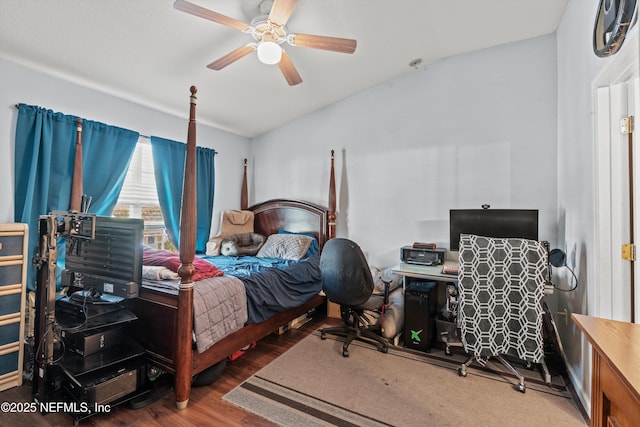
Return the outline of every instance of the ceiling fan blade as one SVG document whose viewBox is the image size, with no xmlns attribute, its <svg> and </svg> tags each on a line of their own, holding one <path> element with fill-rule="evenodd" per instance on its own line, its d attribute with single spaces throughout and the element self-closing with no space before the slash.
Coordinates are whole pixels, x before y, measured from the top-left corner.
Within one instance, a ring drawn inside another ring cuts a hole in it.
<svg viewBox="0 0 640 427">
<path fill-rule="evenodd" d="M 232 28 L 242 31 L 249 29 L 250 25 L 229 17 L 194 4 L 184 0 L 176 0 L 174 3 L 174 8 L 181 11 L 203 18 L 207 19 Z"/>
<path fill-rule="evenodd" d="M 288 20 L 292 13 L 296 5 L 297 0 L 274 0 L 271 10 L 268 17 L 268 20 L 275 24 L 280 26 L 284 26 Z"/>
<path fill-rule="evenodd" d="M 290 34 L 290 44 L 295 46 L 306 47 L 351 54 L 355 51 L 357 45 L 357 41 L 353 39 L 340 38 L 305 34 Z"/>
<path fill-rule="evenodd" d="M 255 44 L 249 44 L 236 49 L 213 62 L 206 66 L 213 70 L 220 70 L 225 67 L 249 54 L 255 50 Z"/>
<path fill-rule="evenodd" d="M 285 78 L 290 86 L 296 85 L 302 82 L 302 80 L 297 70 L 291 61 L 289 57 L 285 51 L 283 51 L 281 59 L 278 63 L 278 65 Z"/>
</svg>

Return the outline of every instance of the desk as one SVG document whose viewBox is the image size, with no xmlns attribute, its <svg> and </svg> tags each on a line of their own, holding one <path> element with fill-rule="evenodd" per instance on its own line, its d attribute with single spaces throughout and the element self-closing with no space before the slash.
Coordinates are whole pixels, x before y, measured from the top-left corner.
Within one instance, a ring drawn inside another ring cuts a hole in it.
<svg viewBox="0 0 640 427">
<path fill-rule="evenodd" d="M 577 326 L 581 329 L 592 346 L 591 426 L 637 426 L 640 419 L 640 325 L 636 324 L 586 316 L 578 314 L 572 314 L 572 318 Z"/>
<path fill-rule="evenodd" d="M 402 263 L 392 268 L 392 272 L 403 277 L 403 284 L 404 286 L 406 277 L 430 280 L 441 282 L 447 282 L 452 283 L 458 281 L 458 276 L 453 274 L 443 274 L 442 271 L 443 265 L 434 266 L 430 266 Z"/>
<path fill-rule="evenodd" d="M 436 337 L 437 330 L 436 323 L 436 313 L 412 302 L 405 298 L 405 346 L 409 346 L 412 339 L 407 333 L 413 329 L 420 330 L 423 325 L 427 329 L 428 343 L 427 349 L 429 348 L 432 337 Z M 403 277 L 403 289 L 407 289 L 407 278 L 417 279 L 420 281 L 434 281 L 440 283 L 456 283 L 458 280 L 458 274 L 442 274 L 443 265 L 431 266 L 403 263 L 392 268 L 393 273 Z M 452 295 L 448 285 L 445 289 L 436 289 L 435 301 L 430 302 L 437 307 L 444 306 L 446 311 L 453 313 L 457 318 L 457 291 L 455 296 Z M 460 346 L 457 337 L 452 337 L 447 334 L 445 335 L 437 336 L 438 340 L 446 344 L 445 354 L 450 355 L 450 346 Z M 443 325 L 450 322 L 441 321 Z M 452 324 L 455 328 L 454 322 L 449 323 Z"/>
</svg>

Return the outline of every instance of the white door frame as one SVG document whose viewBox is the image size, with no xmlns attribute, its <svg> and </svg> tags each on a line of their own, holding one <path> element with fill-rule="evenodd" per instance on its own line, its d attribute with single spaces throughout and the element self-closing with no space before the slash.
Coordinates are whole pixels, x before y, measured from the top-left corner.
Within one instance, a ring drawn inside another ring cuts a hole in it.
<svg viewBox="0 0 640 427">
<path fill-rule="evenodd" d="M 636 129 L 640 132 L 640 111 L 637 100 L 639 67 L 639 51 L 638 34 L 637 30 L 628 35 L 625 45 L 603 71 L 593 82 L 595 121 L 595 162 L 596 190 L 595 201 L 596 207 L 595 228 L 595 274 L 594 316 L 629 321 L 631 317 L 629 298 L 630 292 L 631 263 L 621 260 L 621 244 L 629 242 L 630 217 L 629 213 L 628 158 L 627 144 L 629 136 L 621 134 L 619 122 L 622 117 L 633 114 L 636 118 Z M 640 322 L 639 292 L 640 288 L 638 270 L 640 262 L 635 262 L 635 321 Z M 634 194 L 636 213 L 633 217 L 638 217 L 640 199 Z M 638 228 L 639 223 L 636 221 L 634 242 L 640 243 Z M 635 167 L 635 188 L 637 194 L 639 169 Z M 634 147 L 635 158 L 640 147 Z"/>
</svg>

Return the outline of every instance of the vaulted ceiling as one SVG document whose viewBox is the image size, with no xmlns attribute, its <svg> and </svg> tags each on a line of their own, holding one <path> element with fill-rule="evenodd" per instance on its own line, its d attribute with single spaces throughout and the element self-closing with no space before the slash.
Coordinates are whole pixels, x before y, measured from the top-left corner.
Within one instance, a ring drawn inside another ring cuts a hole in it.
<svg viewBox="0 0 640 427">
<path fill-rule="evenodd" d="M 253 41 L 252 36 L 229 27 L 174 9 L 172 0 L 1 0 L 0 5 L 0 57 L 68 79 L 83 85 L 179 116 L 186 116 L 190 85 L 198 86 L 198 121 L 247 137 L 253 137 L 373 86 L 425 67 L 446 57 L 555 32 L 568 0 L 299 0 L 285 27 L 289 32 L 357 39 L 357 48 L 352 55 L 296 46 L 282 45 L 302 78 L 302 83 L 290 87 L 277 66 L 262 64 L 253 52 L 219 71 L 209 70 L 206 65 L 239 47 Z M 197 5 L 246 23 L 259 16 L 270 0 L 188 0 Z"/>
</svg>

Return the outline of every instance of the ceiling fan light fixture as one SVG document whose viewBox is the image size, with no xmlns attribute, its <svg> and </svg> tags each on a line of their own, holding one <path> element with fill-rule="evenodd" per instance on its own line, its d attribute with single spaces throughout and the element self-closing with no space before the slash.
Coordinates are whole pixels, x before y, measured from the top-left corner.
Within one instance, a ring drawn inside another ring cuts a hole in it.
<svg viewBox="0 0 640 427">
<path fill-rule="evenodd" d="M 281 60 L 282 54 L 282 50 L 280 46 L 276 43 L 272 41 L 263 41 L 258 44 L 257 51 L 257 55 L 259 60 L 263 63 L 269 65 L 277 64 Z"/>
<path fill-rule="evenodd" d="M 194 4 L 187 0 L 175 0 L 174 8 L 192 15 L 212 21 L 250 35 L 256 41 L 244 45 L 230 52 L 207 65 L 209 69 L 220 70 L 255 51 L 259 60 L 263 63 L 270 65 L 276 64 L 290 86 L 298 85 L 302 80 L 287 52 L 279 46 L 286 41 L 289 45 L 351 54 L 355 52 L 357 40 L 337 37 L 332 37 L 309 34 L 289 34 L 286 25 L 295 8 L 297 0 L 251 0 L 260 2 L 259 7 L 261 15 L 256 17 L 248 24 L 230 17 Z"/>
</svg>

